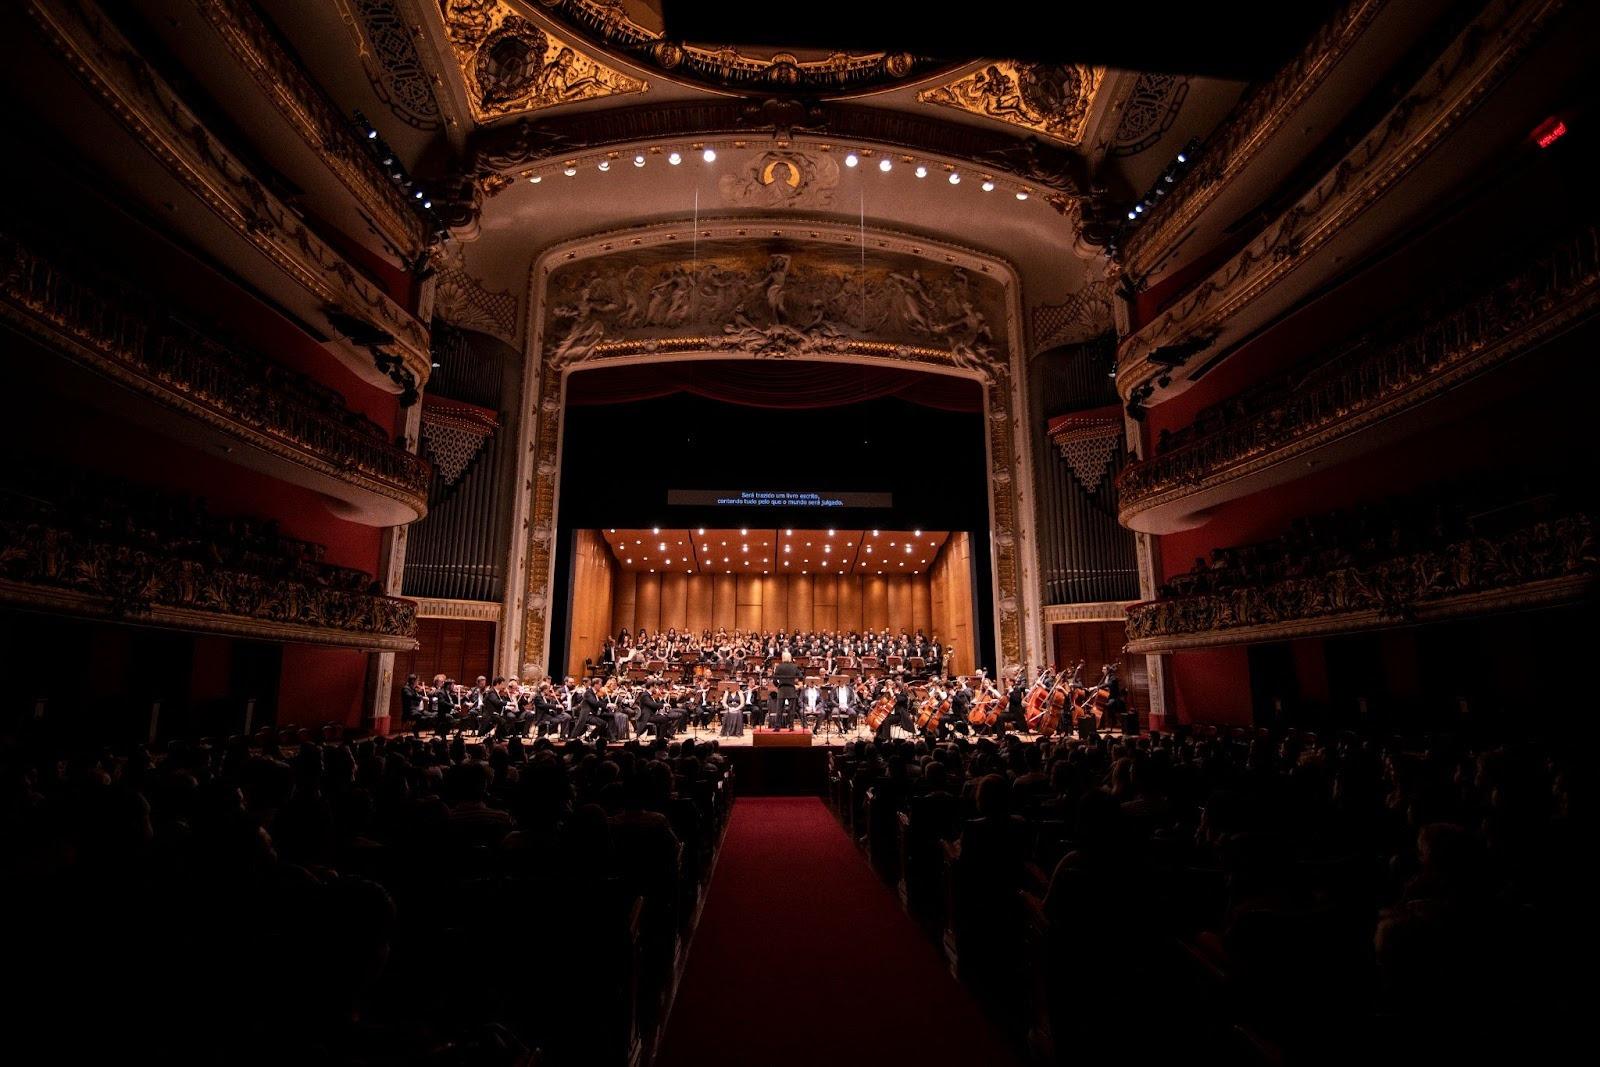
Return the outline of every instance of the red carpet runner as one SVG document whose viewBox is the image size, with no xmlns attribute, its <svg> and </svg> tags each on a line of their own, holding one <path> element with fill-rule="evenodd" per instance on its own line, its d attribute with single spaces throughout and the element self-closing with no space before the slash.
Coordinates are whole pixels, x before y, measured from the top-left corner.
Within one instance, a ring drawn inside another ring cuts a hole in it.
<svg viewBox="0 0 1600 1067">
<path fill-rule="evenodd" d="M 950 976 L 941 954 L 900 909 L 892 892 L 879 880 L 819 799 L 747 796 L 736 803 L 658 1063 L 671 1067 L 735 1064 L 769 1067 L 834 1064 L 1009 1065 L 1015 1060 L 968 993 Z"/>
</svg>

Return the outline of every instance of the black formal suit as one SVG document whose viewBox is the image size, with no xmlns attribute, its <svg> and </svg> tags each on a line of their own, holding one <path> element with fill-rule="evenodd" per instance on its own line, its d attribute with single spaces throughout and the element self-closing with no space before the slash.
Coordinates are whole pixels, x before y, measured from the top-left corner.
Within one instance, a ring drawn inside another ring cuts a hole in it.
<svg viewBox="0 0 1600 1067">
<path fill-rule="evenodd" d="M 416 721 L 422 717 L 429 704 L 426 694 L 419 687 L 409 684 L 402 686 L 402 707 L 403 719 Z"/>
<path fill-rule="evenodd" d="M 787 729 L 792 723 L 792 716 L 797 704 L 796 686 L 800 678 L 800 668 L 791 661 L 779 663 L 774 671 L 773 680 L 776 687 L 776 710 L 779 720 L 779 728 Z"/>
<path fill-rule="evenodd" d="M 567 725 L 573 718 L 564 705 L 557 700 L 539 694 L 534 697 L 532 706 L 535 714 L 535 725 L 537 730 L 541 731 L 546 727 L 552 727 L 557 734 L 564 733 Z"/>
<path fill-rule="evenodd" d="M 507 710 L 515 711 L 514 706 L 510 705 L 508 699 L 497 690 L 492 688 L 483 692 L 479 701 L 478 715 L 481 723 L 485 721 L 492 727 L 503 726 L 507 733 L 516 721 L 505 722 Z"/>
<path fill-rule="evenodd" d="M 601 722 L 602 705 L 598 694 L 592 689 L 586 687 L 577 693 L 574 703 L 572 732 L 573 736 L 582 737 L 592 719 L 598 726 Z"/>
</svg>

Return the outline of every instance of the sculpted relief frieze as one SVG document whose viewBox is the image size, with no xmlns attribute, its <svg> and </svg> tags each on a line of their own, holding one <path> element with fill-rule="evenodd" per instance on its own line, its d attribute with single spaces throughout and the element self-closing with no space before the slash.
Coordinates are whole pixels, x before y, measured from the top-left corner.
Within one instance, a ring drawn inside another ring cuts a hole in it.
<svg viewBox="0 0 1600 1067">
<path fill-rule="evenodd" d="M 701 244 L 686 263 L 681 246 L 622 251 L 555 271 L 546 290 L 544 340 L 551 362 L 560 369 L 601 356 L 637 354 L 692 340 L 697 348 L 775 358 L 854 351 L 862 345 L 947 363 L 987 375 L 1005 364 L 1008 342 L 1003 286 L 961 265 L 933 264 L 913 256 L 871 251 L 853 263 L 831 249 L 823 259 L 814 248 L 786 239 Z"/>
</svg>

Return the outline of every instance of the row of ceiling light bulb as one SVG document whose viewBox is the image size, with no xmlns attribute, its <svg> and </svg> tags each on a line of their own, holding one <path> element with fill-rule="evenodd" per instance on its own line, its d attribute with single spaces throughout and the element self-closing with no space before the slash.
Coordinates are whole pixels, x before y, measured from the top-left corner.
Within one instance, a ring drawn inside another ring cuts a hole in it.
<svg viewBox="0 0 1600 1067">
<path fill-rule="evenodd" d="M 614 164 L 622 161 L 620 154 L 614 153 L 596 163 L 596 170 L 607 173 Z M 843 157 L 846 167 L 854 169 L 862 163 L 861 154 L 852 149 Z M 716 162 L 717 154 L 713 148 L 696 146 L 693 150 L 699 152 L 704 162 L 710 164 Z M 878 159 L 877 168 L 880 172 L 889 173 L 894 169 L 894 161 L 887 154 Z M 993 192 L 999 186 L 992 176 L 983 174 L 979 187 L 985 192 Z M 961 171 L 946 165 L 948 184 L 959 185 L 963 180 Z M 668 165 L 679 166 L 685 157 L 679 150 L 665 152 Z M 932 171 L 926 164 L 916 163 L 913 173 L 919 179 L 926 179 Z M 566 177 L 575 177 L 579 171 L 576 161 L 568 161 L 561 170 Z M 636 153 L 631 162 L 637 169 L 646 166 L 648 157 L 646 153 Z M 1027 201 L 1031 194 L 1026 188 L 1020 188 L 1013 193 L 1017 201 Z M 543 174 L 528 175 L 529 182 L 536 185 L 543 182 Z M 650 154 L 662 154 L 664 149 L 650 149 Z M 911 157 L 905 157 L 905 162 L 912 163 Z"/>
<path fill-rule="evenodd" d="M 904 546 L 906 553 L 911 554 L 914 550 L 913 545 L 908 541 Z M 741 553 L 746 555 L 749 551 L 749 544 L 741 544 Z M 658 544 L 660 550 L 664 552 L 669 550 L 665 541 Z M 665 558 L 663 570 L 667 566 L 671 566 L 673 561 L 669 558 Z M 630 557 L 626 557 L 624 562 L 628 565 L 632 565 L 634 560 Z M 793 545 L 785 545 L 785 553 L 791 553 Z M 872 546 L 864 546 L 867 553 L 872 554 L 874 550 Z M 659 527 L 654 527 L 651 531 L 658 536 L 661 532 Z M 919 529 L 914 531 L 913 535 L 920 538 L 923 532 Z M 740 530 L 742 536 L 748 536 L 748 527 Z M 794 536 L 793 528 L 785 531 L 786 536 Z M 730 562 L 730 557 L 724 555 L 722 562 L 726 564 Z M 831 538 L 836 533 L 832 528 L 826 532 Z M 831 552 L 831 545 L 824 545 L 824 552 Z M 705 528 L 700 528 L 697 533 L 703 536 L 706 532 Z M 879 536 L 879 530 L 872 530 L 872 536 Z M 926 558 L 920 560 L 918 564 L 927 564 Z M 635 539 L 635 544 L 642 544 L 642 539 Z M 617 529 L 613 528 L 609 531 L 613 534 L 617 533 Z M 791 561 L 785 561 L 784 566 L 792 565 Z M 852 547 L 853 543 L 847 543 L 845 547 Z M 676 543 L 681 547 L 684 544 L 680 541 Z M 903 560 L 898 566 L 905 566 Z M 883 575 L 883 571 L 879 569 L 878 574 Z M 654 573 L 654 568 L 650 568 L 650 573 Z M 896 547 L 893 541 L 890 547 Z M 841 565 L 842 572 L 846 565 Z M 808 573 L 804 568 L 801 573 Z M 769 571 L 762 570 L 764 575 Z M 812 542 L 807 542 L 809 548 Z M 721 545 L 726 546 L 725 540 Z M 919 573 L 914 569 L 912 573 Z M 686 557 L 685 563 L 689 562 Z"/>
</svg>

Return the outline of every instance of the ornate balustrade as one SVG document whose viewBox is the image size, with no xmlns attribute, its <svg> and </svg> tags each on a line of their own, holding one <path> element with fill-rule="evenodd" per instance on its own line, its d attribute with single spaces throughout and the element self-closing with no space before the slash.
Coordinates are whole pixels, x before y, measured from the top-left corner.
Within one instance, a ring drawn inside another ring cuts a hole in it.
<svg viewBox="0 0 1600 1067">
<path fill-rule="evenodd" d="M 1128 608 L 1129 653 L 1154 653 L 1215 645 L 1319 635 L 1516 608 L 1576 602 L 1592 588 L 1598 570 L 1593 515 L 1578 511 L 1525 521 L 1502 533 L 1463 536 L 1439 547 L 1395 555 L 1391 558 L 1275 580 L 1136 604 Z"/>
<path fill-rule="evenodd" d="M 428 462 L 395 444 L 379 424 L 347 409 L 339 393 L 237 345 L 223 344 L 168 316 L 157 302 L 125 286 L 49 256 L 10 233 L 0 230 L 0 316 L 74 360 L 282 459 L 398 503 L 418 517 L 425 514 L 430 471 Z"/>
<path fill-rule="evenodd" d="M 259 638 L 391 650 L 415 649 L 416 603 L 369 592 L 371 576 L 292 557 L 275 558 L 239 549 L 230 557 L 197 541 L 195 531 L 158 529 L 120 514 L 108 504 L 109 520 L 75 522 L 56 508 L 13 495 L 0 522 L 0 604 L 181 629 L 228 633 Z M 315 550 L 315 546 L 285 541 L 294 550 Z M 249 534 L 240 534 L 240 545 L 249 545 Z"/>
<path fill-rule="evenodd" d="M 1426 307 L 1395 316 L 1322 360 L 1314 369 L 1279 376 L 1202 415 L 1196 424 L 1152 458 L 1125 467 L 1118 479 L 1120 518 L 1126 524 L 1147 512 L 1250 475 L 1426 401 L 1476 375 L 1527 352 L 1600 309 L 1600 229 L 1591 223 L 1483 285 L 1437 293 Z"/>
</svg>

